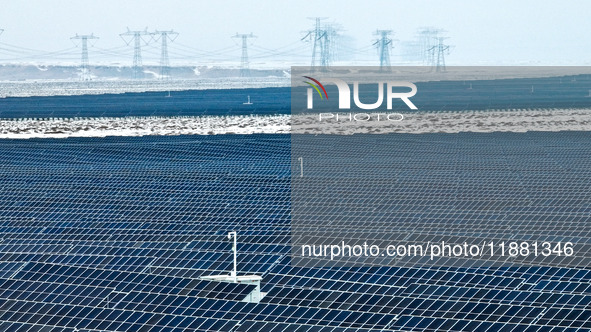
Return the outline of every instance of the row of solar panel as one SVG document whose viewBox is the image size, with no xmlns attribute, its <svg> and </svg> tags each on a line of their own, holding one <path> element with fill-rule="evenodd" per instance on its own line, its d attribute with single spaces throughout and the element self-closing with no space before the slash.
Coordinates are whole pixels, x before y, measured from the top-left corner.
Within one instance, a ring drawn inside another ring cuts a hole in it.
<svg viewBox="0 0 591 332">
<path fill-rule="evenodd" d="M 242 136 L 222 140 L 218 137 L 123 138 L 119 144 L 112 144 L 113 139 L 93 140 L 42 141 L 38 149 L 19 143 L 18 162 L 0 167 L 0 173 L 6 174 L 26 164 L 26 172 L 18 173 L 26 181 L 6 180 L 6 203 L 20 202 L 13 207 L 2 205 L 3 254 L 0 264 L 0 278 L 22 293 L 6 293 L 0 313 L 0 319 L 12 322 L 8 329 L 17 329 L 16 322 L 35 330 L 44 325 L 83 329 L 98 326 L 106 330 L 142 329 L 171 330 L 173 326 L 192 326 L 189 330 L 290 331 L 335 331 L 471 329 L 538 330 L 550 325 L 566 328 L 588 328 L 590 270 L 540 267 L 459 268 L 455 267 L 333 267 L 303 268 L 291 266 L 289 256 L 289 178 L 277 174 L 289 174 L 289 136 Z M 406 227 L 421 218 L 426 222 L 437 223 L 446 219 L 465 225 L 474 219 L 487 220 L 507 215 L 505 222 L 522 221 L 522 227 L 528 227 L 528 219 L 577 223 L 584 224 L 588 215 L 585 211 L 573 212 L 586 202 L 578 198 L 563 211 L 537 212 L 521 207 L 508 208 L 501 214 L 489 211 L 469 212 L 436 208 L 393 212 L 404 218 L 400 225 Z M 239 266 L 242 273 L 255 271 L 263 275 L 263 291 L 268 293 L 258 305 L 241 302 L 242 293 L 225 300 L 212 298 L 229 296 L 225 289 L 201 291 L 199 286 L 187 286 L 197 277 L 229 270 L 231 261 L 225 236 L 230 229 L 239 231 Z M 158 142 L 159 148 L 186 154 L 184 163 L 150 162 L 159 151 L 137 150 L 135 142 Z M 587 137 L 578 133 L 550 135 L 554 141 L 582 146 Z M 481 179 L 501 189 L 516 177 L 504 178 L 504 172 L 493 172 Z M 149 197 L 144 190 L 181 190 L 177 202 L 167 200 L 175 195 Z M 549 193 L 570 182 L 560 183 L 561 176 L 539 177 L 546 183 Z M 422 185 L 425 197 L 434 197 L 424 182 L 400 181 L 399 185 L 419 189 Z M 173 321 L 165 312 L 179 312 L 197 304 L 199 309 Z M 210 158 L 217 161 L 209 166 L 198 157 L 202 147 L 207 155 L 210 148 L 219 150 Z M 92 155 L 85 155 L 86 143 L 110 146 Z M 263 137 L 268 151 L 244 148 Z M 61 213 L 58 204 L 43 205 L 42 201 L 53 198 L 73 213 Z M 427 136 L 407 141 L 446 140 L 445 135 Z M 100 287 L 109 287 L 125 293 L 96 293 Z M 81 164 L 69 164 L 67 156 L 75 156 L 79 152 Z M 116 200 L 138 204 L 115 204 L 108 194 L 118 192 Z M 109 169 L 119 169 L 110 182 L 107 178 Z M 148 160 L 141 168 L 125 159 L 139 161 Z M 241 203 L 248 206 L 232 206 L 245 197 L 256 197 Z M 195 268 L 179 268 L 186 262 L 195 262 Z M 209 199 L 216 192 L 224 192 L 219 200 Z M 157 257 L 161 258 L 161 266 L 149 265 Z M 180 178 L 184 177 L 195 184 L 182 184 Z M 90 307 L 83 305 L 76 301 L 93 301 Z M 245 168 L 236 166 L 242 161 L 250 161 Z M 141 205 L 143 211 L 128 212 Z M 215 181 L 202 174 L 214 174 Z M 62 185 L 51 181 L 53 175 Z M 46 154 L 54 155 L 45 163 Z M 22 184 L 26 189 L 14 190 Z"/>
</svg>

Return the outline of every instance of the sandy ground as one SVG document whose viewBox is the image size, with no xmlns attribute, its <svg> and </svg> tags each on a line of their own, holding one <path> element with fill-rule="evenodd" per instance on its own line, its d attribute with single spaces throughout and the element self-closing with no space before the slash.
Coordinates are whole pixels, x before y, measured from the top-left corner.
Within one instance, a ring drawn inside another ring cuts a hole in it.
<svg viewBox="0 0 591 332">
<path fill-rule="evenodd" d="M 438 133 L 481 132 L 515 132 L 538 131 L 582 131 L 591 130 L 591 109 L 537 109 L 527 110 L 496 110 L 428 113 L 422 112 L 403 114 L 403 119 L 399 121 L 376 120 L 377 116 L 372 113 L 369 121 L 348 121 L 348 113 L 342 113 L 340 122 L 330 119 L 319 122 L 319 115 L 309 116 L 296 115 L 292 122 L 292 132 L 298 133 L 323 134 L 388 133 Z M 392 120 L 399 120 L 401 116 L 392 116 Z M 365 119 L 361 115 L 358 119 Z"/>
</svg>

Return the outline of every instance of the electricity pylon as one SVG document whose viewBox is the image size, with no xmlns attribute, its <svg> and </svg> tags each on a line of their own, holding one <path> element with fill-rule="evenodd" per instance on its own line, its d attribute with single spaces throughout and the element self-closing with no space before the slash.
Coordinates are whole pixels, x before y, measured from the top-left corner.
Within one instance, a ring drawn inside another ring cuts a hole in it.
<svg viewBox="0 0 591 332">
<path fill-rule="evenodd" d="M 432 27 L 424 27 L 420 28 L 418 33 L 419 41 L 420 55 L 423 65 L 433 65 L 433 54 L 431 49 L 436 45 L 435 41 L 437 40 L 439 33 L 443 31 L 443 30 Z"/>
<path fill-rule="evenodd" d="M 325 34 L 323 39 L 324 41 L 322 44 L 323 46 L 321 50 L 321 67 L 323 71 L 327 70 L 333 60 L 336 47 L 336 40 L 337 32 L 336 28 L 332 25 L 327 24 L 324 27 Z"/>
<path fill-rule="evenodd" d="M 380 59 L 380 71 L 389 70 L 390 68 L 390 55 L 389 51 L 392 47 L 392 39 L 388 37 L 392 32 L 392 30 L 377 30 L 374 34 L 378 36 L 378 38 L 373 45 L 376 45 Z"/>
<path fill-rule="evenodd" d="M 130 45 L 133 40 L 134 44 L 134 48 L 133 73 L 133 78 L 136 79 L 143 78 L 142 60 L 141 55 L 141 51 L 142 41 L 146 44 L 149 42 L 145 40 L 144 41 L 143 36 L 152 35 L 146 29 L 142 31 L 129 31 L 129 27 L 127 32 L 120 34 L 121 37 L 127 45 Z M 126 41 L 125 37 L 131 37 Z"/>
<path fill-rule="evenodd" d="M 154 38 L 156 42 L 160 40 L 161 42 L 161 47 L 160 70 L 160 79 L 170 79 L 170 66 L 168 54 L 168 41 L 173 42 L 178 36 L 180 34 L 171 30 L 169 31 L 158 31 L 158 30 L 153 33 L 156 37 Z"/>
<path fill-rule="evenodd" d="M 315 71 L 317 67 L 318 63 L 322 71 L 326 70 L 330 64 L 332 54 L 331 54 L 334 42 L 334 38 L 336 35 L 336 30 L 330 25 L 322 25 L 321 20 L 327 19 L 324 17 L 308 18 L 315 20 L 315 28 L 306 32 L 308 33 L 301 40 L 309 39 L 312 44 L 312 49 L 311 70 Z M 317 56 L 319 53 L 319 58 L 317 62 Z"/>
<path fill-rule="evenodd" d="M 445 59 L 445 53 L 449 54 L 449 46 L 442 43 L 448 37 L 438 37 L 437 40 L 438 40 L 437 45 L 433 46 L 430 50 L 432 53 L 433 65 L 436 69 L 436 72 L 446 72 Z"/>
<path fill-rule="evenodd" d="M 81 81 L 87 81 L 91 79 L 90 71 L 89 67 L 88 46 L 88 40 L 100 39 L 92 34 L 88 35 L 79 35 L 77 34 L 69 39 L 74 40 L 81 40 L 81 47 L 82 51 L 81 58 L 81 67 L 80 65 L 81 73 Z"/>
<path fill-rule="evenodd" d="M 249 63 L 248 56 L 247 48 L 248 42 L 248 38 L 254 38 L 258 37 L 252 34 L 253 33 L 247 34 L 241 34 L 237 33 L 231 38 L 241 38 L 242 40 L 242 48 L 241 63 L 240 76 L 243 77 L 249 77 L 250 75 Z"/>
</svg>

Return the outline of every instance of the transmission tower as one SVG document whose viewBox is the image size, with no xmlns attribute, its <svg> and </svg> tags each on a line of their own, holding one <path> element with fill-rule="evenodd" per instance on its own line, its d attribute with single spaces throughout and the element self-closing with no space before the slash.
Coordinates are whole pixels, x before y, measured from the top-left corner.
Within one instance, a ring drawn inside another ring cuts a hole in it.
<svg viewBox="0 0 591 332">
<path fill-rule="evenodd" d="M 392 30 L 377 30 L 375 33 L 378 37 L 374 44 L 377 48 L 380 59 L 380 69 L 381 71 L 390 69 L 390 55 L 389 51 L 392 46 L 392 39 L 388 37 L 392 32 Z"/>
<path fill-rule="evenodd" d="M 248 42 L 248 38 L 256 38 L 256 36 L 251 33 L 249 34 L 240 34 L 236 33 L 232 38 L 241 38 L 242 40 L 242 48 L 241 63 L 240 76 L 243 77 L 249 77 L 250 73 L 247 48 Z"/>
<path fill-rule="evenodd" d="M 331 25 L 324 25 L 324 31 L 325 31 L 322 45 L 321 54 L 321 66 L 324 71 L 329 67 L 332 60 L 333 60 L 336 47 L 336 40 L 337 32 L 336 28 Z"/>
<path fill-rule="evenodd" d="M 316 71 L 318 64 L 323 72 L 329 67 L 335 47 L 335 44 L 337 32 L 333 26 L 328 24 L 322 25 L 322 20 L 327 19 L 323 17 L 318 17 L 309 19 L 315 19 L 315 28 L 311 30 L 307 31 L 307 33 L 301 40 L 309 39 L 312 44 L 312 48 L 311 71 Z"/>
<path fill-rule="evenodd" d="M 433 56 L 432 48 L 437 45 L 436 41 L 439 35 L 443 30 L 432 27 L 424 27 L 419 29 L 418 35 L 419 41 L 419 52 L 421 60 L 424 65 L 433 65 Z"/>
<path fill-rule="evenodd" d="M 143 78 L 142 60 L 141 55 L 141 51 L 142 41 L 146 44 L 148 43 L 143 36 L 152 35 L 146 29 L 142 31 L 129 31 L 129 27 L 127 32 L 120 34 L 121 37 L 127 45 L 130 45 L 133 40 L 134 44 L 134 49 L 133 72 L 133 78 L 136 79 Z M 124 39 L 128 36 L 129 40 Z"/>
<path fill-rule="evenodd" d="M 160 79 L 170 79 L 170 66 L 168 54 L 168 41 L 173 42 L 178 37 L 178 33 L 171 30 L 169 31 L 155 31 L 152 35 L 156 35 L 155 39 L 156 43 L 159 39 L 161 42 L 161 48 L 160 69 Z"/>
<path fill-rule="evenodd" d="M 436 72 L 446 72 L 445 61 L 445 53 L 449 54 L 449 46 L 442 43 L 448 37 L 437 37 L 437 45 L 433 46 L 430 50 L 432 55 L 433 62 L 433 66 L 436 68 Z"/>
<path fill-rule="evenodd" d="M 90 74 L 89 64 L 88 49 L 88 40 L 100 39 L 92 34 L 88 35 L 79 35 L 77 34 L 69 39 L 74 40 L 81 40 L 81 47 L 82 51 L 81 58 L 81 67 L 80 65 L 81 73 L 81 81 L 87 81 L 91 79 Z"/>
</svg>

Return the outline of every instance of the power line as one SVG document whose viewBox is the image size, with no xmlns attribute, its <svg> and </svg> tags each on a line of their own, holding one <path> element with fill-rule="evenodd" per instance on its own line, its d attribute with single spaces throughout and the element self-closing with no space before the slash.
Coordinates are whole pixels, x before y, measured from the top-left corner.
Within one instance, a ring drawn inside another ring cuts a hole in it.
<svg viewBox="0 0 591 332">
<path fill-rule="evenodd" d="M 91 77 L 89 68 L 88 45 L 88 39 L 100 39 L 92 34 L 88 35 L 79 35 L 77 34 L 69 39 L 74 40 L 81 40 L 82 47 L 81 62 L 81 67 L 80 65 L 81 73 L 81 80 L 86 81 L 90 80 Z"/>
<path fill-rule="evenodd" d="M 156 58 L 160 56 L 160 79 L 170 78 L 170 61 L 181 61 L 198 58 L 202 62 L 233 62 L 236 52 L 241 48 L 240 76 L 249 76 L 250 60 L 274 58 L 280 61 L 297 59 L 298 63 L 302 63 L 307 56 L 313 70 L 325 70 L 335 61 L 339 60 L 336 56 L 340 54 L 354 55 L 364 61 L 373 61 L 375 49 L 377 49 L 380 66 L 383 70 L 391 65 L 394 40 L 392 30 L 375 30 L 372 42 L 359 48 L 339 41 L 341 28 L 333 23 L 326 23 L 322 17 L 313 18 L 314 26 L 305 32 L 305 36 L 299 41 L 276 48 L 267 48 L 251 43 L 250 38 L 256 38 L 253 34 L 237 34 L 231 37 L 242 41 L 236 45 L 208 51 L 185 45 L 175 41 L 179 33 L 172 31 L 128 31 L 120 34 L 126 45 L 115 48 L 102 49 L 95 47 L 89 51 L 88 40 L 97 38 L 92 35 L 77 35 L 70 38 L 78 40 L 73 53 L 69 49 L 52 52 L 48 52 L 11 45 L 0 42 L 0 55 L 4 61 L 31 59 L 54 60 L 70 59 L 81 54 L 80 62 L 81 80 L 90 80 L 88 53 L 92 52 L 93 59 L 120 58 L 130 56 L 133 50 L 133 65 L 132 70 L 134 78 L 143 78 L 142 57 Z M 419 30 L 418 41 L 408 45 L 404 50 L 409 49 L 408 54 L 415 56 L 414 60 L 419 60 L 416 56 L 420 54 L 425 65 L 431 66 L 438 71 L 445 71 L 445 56 L 452 47 L 439 40 L 441 29 L 428 27 Z M 297 47 L 301 40 L 309 41 L 312 55 L 310 60 L 310 49 Z"/>
<path fill-rule="evenodd" d="M 94 53 L 98 55 L 99 56 L 105 57 L 107 56 L 111 57 L 115 56 L 117 57 L 126 56 L 130 56 L 129 49 L 127 46 L 121 46 L 119 47 L 111 48 L 107 49 L 103 49 L 98 47 L 94 47 Z"/>
<path fill-rule="evenodd" d="M 191 55 L 198 54 L 196 55 L 202 56 L 206 56 L 227 55 L 234 54 L 234 52 L 237 48 L 235 45 L 226 47 L 219 49 L 211 51 L 209 51 L 198 49 L 178 42 L 174 44 L 176 48 L 180 48 L 179 51 L 187 52 L 192 52 Z"/>
<path fill-rule="evenodd" d="M 22 48 L 17 47 L 4 43 L 0 43 L 0 46 L 3 46 L 15 48 L 18 50 L 5 49 L 7 48 L 1 49 L 4 51 L 10 52 L 15 54 L 10 54 L 19 57 L 8 59 L 2 59 L 6 61 L 30 59 L 52 57 L 56 56 L 65 55 L 71 55 L 71 51 L 77 48 L 74 46 L 70 48 L 62 50 L 46 53 L 41 53 L 42 51 L 33 50 Z M 34 52 L 40 52 L 38 53 L 32 53 Z"/>
</svg>

